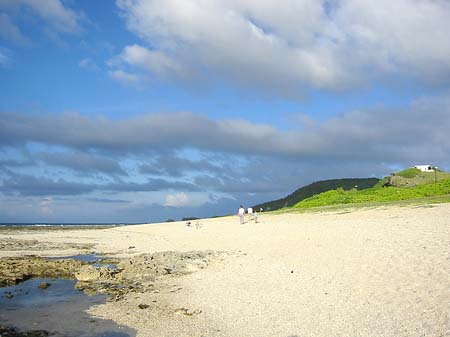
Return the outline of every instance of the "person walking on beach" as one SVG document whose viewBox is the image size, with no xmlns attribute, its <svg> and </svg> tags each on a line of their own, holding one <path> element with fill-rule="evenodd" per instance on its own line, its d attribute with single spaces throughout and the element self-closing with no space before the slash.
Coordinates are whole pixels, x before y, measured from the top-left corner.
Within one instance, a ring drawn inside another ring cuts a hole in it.
<svg viewBox="0 0 450 337">
<path fill-rule="evenodd" d="M 250 206 L 247 210 L 248 216 L 248 220 L 250 221 L 254 219 L 253 210 L 252 206 L 251 208 Z"/>
<path fill-rule="evenodd" d="M 240 224 L 244 224 L 245 221 L 244 220 L 245 209 L 244 209 L 242 205 L 241 205 L 238 211 L 238 213 L 240 220 Z"/>
<path fill-rule="evenodd" d="M 256 225 L 257 222 L 258 224 L 258 213 L 256 209 L 255 209 L 253 217 Z"/>
</svg>

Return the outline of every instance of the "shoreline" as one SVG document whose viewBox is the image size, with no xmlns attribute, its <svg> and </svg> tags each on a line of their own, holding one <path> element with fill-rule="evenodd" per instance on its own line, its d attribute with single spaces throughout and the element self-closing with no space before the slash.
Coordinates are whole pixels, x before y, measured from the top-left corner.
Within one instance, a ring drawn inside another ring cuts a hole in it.
<svg viewBox="0 0 450 337">
<path fill-rule="evenodd" d="M 29 253 L 63 255 L 73 255 L 85 252 L 81 247 L 91 246 L 90 250 L 100 255 L 127 261 L 165 251 L 182 252 L 211 250 L 223 253 L 204 267 L 182 275 L 167 274 L 157 282 L 159 288 L 126 293 L 119 301 L 107 303 L 89 308 L 88 312 L 96 317 L 114 320 L 117 324 L 128 326 L 136 331 L 136 336 L 212 336 L 216 337 L 241 336 L 289 336 L 312 335 L 316 336 L 347 335 L 371 336 L 378 335 L 402 337 L 419 335 L 434 336 L 450 334 L 450 321 L 447 314 L 450 310 L 450 290 L 447 283 L 450 278 L 450 204 L 434 204 L 433 207 L 387 206 L 349 211 L 290 214 L 261 214 L 258 224 L 250 223 L 240 226 L 238 217 L 200 219 L 201 228 L 185 227 L 183 222 L 127 226 L 86 231 L 74 230 L 34 232 L 19 232 L 5 235 L 0 232 L 0 243 L 13 239 L 44 245 L 43 250 L 36 251 L 25 245 L 18 251 L 0 250 L 1 257 L 22 255 Z M 138 268 L 129 272 L 134 280 L 144 280 L 146 267 L 137 263 Z"/>
</svg>

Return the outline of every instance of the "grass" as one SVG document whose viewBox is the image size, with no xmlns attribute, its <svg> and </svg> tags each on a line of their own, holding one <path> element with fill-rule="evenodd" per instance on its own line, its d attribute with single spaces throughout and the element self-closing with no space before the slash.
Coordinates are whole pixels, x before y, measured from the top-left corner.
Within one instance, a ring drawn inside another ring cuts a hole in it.
<svg viewBox="0 0 450 337">
<path fill-rule="evenodd" d="M 413 178 L 420 174 L 421 172 L 420 170 L 414 167 L 403 170 L 395 174 L 397 175 L 406 178 Z"/>
<path fill-rule="evenodd" d="M 407 200 L 420 200 L 425 198 L 442 196 L 447 197 L 450 201 L 450 179 L 446 179 L 435 183 L 428 184 L 406 188 L 390 187 L 383 187 L 385 188 L 376 187 L 360 191 L 354 189 L 347 191 L 340 189 L 333 190 L 322 193 L 301 201 L 293 207 L 299 209 L 307 209 L 317 207 L 321 207 L 337 205 L 374 204 L 389 203 Z"/>
<path fill-rule="evenodd" d="M 396 206 L 401 207 L 434 207 L 433 204 L 446 203 L 450 203 L 450 195 L 442 195 L 440 196 L 436 196 L 413 199 L 402 200 L 387 202 L 369 202 L 349 204 L 341 204 L 321 206 L 306 208 L 301 208 L 289 207 L 274 211 L 266 212 L 269 214 L 275 214 L 292 213 L 297 214 L 310 213 L 331 212 L 341 214 L 350 213 L 357 210 Z"/>
<path fill-rule="evenodd" d="M 284 198 L 267 202 L 253 206 L 254 209 L 258 209 L 262 208 L 266 211 L 271 211 L 287 207 L 292 207 L 300 201 L 326 191 L 342 188 L 345 190 L 349 190 L 357 186 L 359 190 L 374 187 L 379 180 L 378 178 L 344 178 L 342 179 L 334 179 L 318 181 L 302 187 L 298 189 Z"/>
</svg>

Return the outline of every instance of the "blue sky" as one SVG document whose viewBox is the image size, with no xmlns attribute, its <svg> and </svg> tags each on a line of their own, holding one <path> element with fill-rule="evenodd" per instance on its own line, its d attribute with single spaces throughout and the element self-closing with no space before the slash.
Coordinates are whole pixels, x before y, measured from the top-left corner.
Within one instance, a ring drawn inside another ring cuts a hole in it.
<svg viewBox="0 0 450 337">
<path fill-rule="evenodd" d="M 281 197 L 308 183 L 329 178 L 384 176 L 397 169 L 425 162 L 449 170 L 447 130 L 450 126 L 450 5 L 444 0 L 411 0 L 364 2 L 353 0 L 299 0 L 280 3 L 276 1 L 121 0 L 115 1 L 1 0 L 0 10 L 0 222 L 140 222 L 234 213 L 240 204 L 248 205 Z"/>
</svg>

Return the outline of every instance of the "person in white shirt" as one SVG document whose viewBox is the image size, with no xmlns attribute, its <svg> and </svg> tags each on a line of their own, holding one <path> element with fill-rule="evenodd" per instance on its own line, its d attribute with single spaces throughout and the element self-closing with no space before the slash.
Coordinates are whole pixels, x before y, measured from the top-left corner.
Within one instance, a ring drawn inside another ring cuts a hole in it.
<svg viewBox="0 0 450 337">
<path fill-rule="evenodd" d="M 245 209 L 244 209 L 242 205 L 241 205 L 238 211 L 238 213 L 240 220 L 240 224 L 244 224 L 245 221 L 244 220 Z"/>
<path fill-rule="evenodd" d="M 251 207 L 250 206 L 247 210 L 248 215 L 249 219 L 249 221 L 253 219 L 254 218 L 253 213 L 253 208 Z"/>
</svg>

